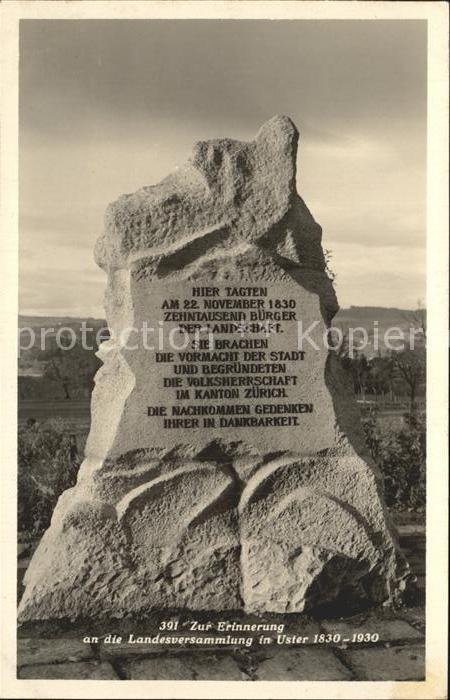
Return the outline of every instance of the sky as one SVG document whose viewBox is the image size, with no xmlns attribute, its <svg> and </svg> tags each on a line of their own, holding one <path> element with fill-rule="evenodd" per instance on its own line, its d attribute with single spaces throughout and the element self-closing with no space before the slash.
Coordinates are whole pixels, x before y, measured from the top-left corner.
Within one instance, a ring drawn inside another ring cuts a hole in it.
<svg viewBox="0 0 450 700">
<path fill-rule="evenodd" d="M 225 136 L 245 140 L 252 139 L 262 124 L 275 114 L 288 114 L 300 131 L 297 189 L 323 230 L 323 246 L 330 251 L 340 306 L 358 305 L 415 308 L 425 297 L 426 181 L 426 23 L 422 21 L 362 20 L 249 20 L 22 20 L 20 47 L 20 311 L 24 314 L 104 317 L 103 299 L 106 277 L 93 261 L 93 245 L 102 231 L 105 207 L 120 195 L 156 183 L 189 157 L 194 141 Z"/>
</svg>

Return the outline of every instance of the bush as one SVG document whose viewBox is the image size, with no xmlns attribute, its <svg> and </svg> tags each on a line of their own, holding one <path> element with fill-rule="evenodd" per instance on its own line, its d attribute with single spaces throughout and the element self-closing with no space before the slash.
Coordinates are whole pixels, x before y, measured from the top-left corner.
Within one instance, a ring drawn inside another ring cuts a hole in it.
<svg viewBox="0 0 450 700">
<path fill-rule="evenodd" d="M 74 436 L 71 436 L 66 425 L 60 420 L 51 420 L 41 425 L 30 419 L 25 427 L 19 427 L 18 438 L 18 524 L 19 530 L 31 537 L 39 536 L 49 525 L 54 508 L 61 493 L 75 484 L 80 463 L 77 452 Z"/>
<path fill-rule="evenodd" d="M 404 424 L 400 430 L 380 430 L 377 421 L 377 412 L 374 408 L 363 421 L 367 444 L 384 477 L 385 497 L 388 506 L 400 509 L 411 508 L 409 509 L 424 510 L 426 501 L 426 427 L 424 415 L 404 414 Z"/>
</svg>

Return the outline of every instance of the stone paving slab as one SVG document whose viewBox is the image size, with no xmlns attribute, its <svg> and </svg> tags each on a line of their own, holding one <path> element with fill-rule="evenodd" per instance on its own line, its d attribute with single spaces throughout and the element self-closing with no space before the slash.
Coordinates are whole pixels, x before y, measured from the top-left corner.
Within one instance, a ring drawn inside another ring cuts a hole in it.
<svg viewBox="0 0 450 700">
<path fill-rule="evenodd" d="M 89 661 L 84 662 L 47 664 L 39 664 L 31 666 L 24 666 L 19 670 L 18 679 L 51 679 L 55 680 L 59 679 L 76 680 L 118 680 L 118 676 L 111 665 L 107 662 Z"/>
<path fill-rule="evenodd" d="M 167 653 L 179 655 L 194 654 L 200 653 L 204 655 L 210 652 L 217 653 L 230 653 L 242 649 L 242 646 L 232 645 L 226 646 L 222 645 L 202 644 L 198 644 L 189 646 L 160 644 L 161 645 L 151 644 L 152 645 L 144 644 L 140 645 L 123 643 L 119 645 L 105 645 L 99 644 L 95 646 L 101 659 L 110 660 L 118 658 L 131 658 L 151 656 L 160 656 Z"/>
<path fill-rule="evenodd" d="M 330 620 L 323 621 L 321 625 L 326 632 L 331 633 L 337 633 L 341 635 L 341 642 L 346 642 L 351 643 L 354 634 L 363 633 L 379 633 L 378 645 L 384 642 L 390 642 L 404 640 L 415 640 L 422 639 L 423 635 L 406 621 L 398 619 L 383 619 L 382 617 L 372 614 L 362 619 L 357 618 Z M 359 644 L 359 641 L 353 644 Z"/>
<path fill-rule="evenodd" d="M 66 661 L 72 662 L 92 658 L 93 654 L 90 645 L 77 640 L 64 638 L 60 639 L 23 639 L 19 638 L 17 641 L 17 661 L 19 666 L 23 665 L 42 664 Z"/>
<path fill-rule="evenodd" d="M 301 649 L 290 649 L 276 650 L 265 659 L 259 663 L 255 672 L 255 680 L 286 681 L 302 680 L 307 681 L 348 680 L 352 679 L 352 674 L 338 659 L 331 650 L 306 647 Z"/>
<path fill-rule="evenodd" d="M 189 654 L 195 654 L 199 653 L 203 655 L 210 653 L 226 653 L 231 654 L 244 648 L 242 646 L 234 645 L 225 645 L 199 644 L 188 646 L 164 645 L 133 645 L 123 644 L 115 647 L 109 647 L 97 645 L 98 654 L 101 659 L 110 660 L 118 658 L 140 658 L 148 656 L 156 656 L 160 657 L 168 653 L 175 654 L 180 657 Z"/>
<path fill-rule="evenodd" d="M 354 650 L 350 650 L 342 652 L 343 657 L 354 672 L 359 680 L 385 681 L 424 680 L 425 676 L 425 650 L 423 645 L 412 645 L 410 646 L 395 647 L 387 649 L 380 647 Z"/>
<path fill-rule="evenodd" d="M 33 639 L 38 641 L 45 640 L 74 640 L 81 642 L 86 635 L 91 633 L 95 625 L 94 621 L 81 624 L 67 620 L 40 620 L 38 621 L 28 622 L 18 626 L 17 633 L 18 639 Z"/>
<path fill-rule="evenodd" d="M 233 680 L 239 681 L 250 680 L 248 675 L 241 671 L 235 660 L 230 656 L 218 656 L 201 653 L 199 654 L 184 654 L 176 656 L 167 656 L 136 660 L 124 663 L 122 667 L 127 677 L 132 680 Z"/>
<path fill-rule="evenodd" d="M 142 657 L 145 656 L 161 655 L 168 651 L 167 645 L 142 645 L 122 643 L 123 644 L 106 645 L 100 643 L 93 646 L 95 648 L 100 658 L 106 660 L 112 660 L 118 658 Z M 169 647 L 169 650 L 175 651 L 174 647 Z M 177 653 L 183 651 L 176 649 Z M 212 650 L 210 646 L 208 650 Z"/>
<path fill-rule="evenodd" d="M 119 653 L 111 657 L 103 656 L 100 661 L 71 661 L 66 657 L 62 663 L 55 663 L 56 659 L 61 659 L 61 650 L 59 656 L 50 654 L 51 644 L 41 656 L 23 655 L 18 678 L 66 678 L 176 680 L 316 680 L 420 680 L 424 673 L 424 646 L 404 640 L 401 645 L 388 648 L 378 645 L 362 648 L 329 646 L 275 647 L 228 648 L 215 653 L 201 649 L 178 651 L 173 649 L 152 653 L 144 648 L 140 655 L 127 656 Z M 54 645 L 64 646 L 64 640 L 51 640 Z M 36 658 L 47 659 L 48 663 L 35 663 Z M 76 654 L 69 658 L 76 659 Z"/>
</svg>

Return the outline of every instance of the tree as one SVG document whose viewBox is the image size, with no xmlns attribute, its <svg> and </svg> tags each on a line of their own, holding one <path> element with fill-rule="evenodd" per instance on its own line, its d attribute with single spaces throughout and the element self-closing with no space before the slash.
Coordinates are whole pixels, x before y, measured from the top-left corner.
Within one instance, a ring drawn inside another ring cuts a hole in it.
<svg viewBox="0 0 450 700">
<path fill-rule="evenodd" d="M 359 353 L 356 349 L 354 352 L 354 357 L 351 361 L 350 370 L 352 374 L 354 383 L 355 393 L 360 394 L 363 400 L 365 399 L 369 375 L 369 363 L 364 353 Z"/>
<path fill-rule="evenodd" d="M 403 313 L 403 317 L 410 325 L 410 327 L 417 331 L 417 335 L 422 338 L 422 345 L 426 345 L 427 331 L 427 313 L 425 308 L 421 299 L 417 299 L 417 309 Z"/>
<path fill-rule="evenodd" d="M 40 353 L 39 359 L 45 362 L 44 377 L 59 384 L 63 391 L 65 399 L 71 399 L 74 392 L 81 386 L 85 392 L 89 394 L 93 387 L 95 374 L 102 362 L 95 356 L 95 351 L 84 347 L 79 339 L 72 348 L 68 344 L 64 347 L 63 339 L 58 345 L 55 338 L 46 349 Z"/>
<path fill-rule="evenodd" d="M 351 349 L 349 343 L 349 333 L 341 328 L 341 333 L 330 337 L 330 344 L 334 349 L 343 368 L 351 373 L 353 381 L 354 392 L 361 395 L 364 401 L 366 391 L 370 383 L 370 367 L 368 359 L 362 351 L 361 353 L 356 349 Z"/>
<path fill-rule="evenodd" d="M 64 398 L 69 399 L 71 398 L 69 390 L 70 382 L 67 365 L 66 358 L 63 354 L 64 350 L 57 348 L 47 353 L 47 357 L 41 358 L 49 360 L 44 369 L 44 376 L 52 381 L 58 382 L 61 386 L 64 392 Z"/>
<path fill-rule="evenodd" d="M 426 425 L 424 415 L 405 415 L 405 421 L 400 429 L 382 428 L 377 420 L 377 409 L 372 409 L 371 413 L 362 420 L 367 444 L 384 477 L 385 493 L 386 502 L 389 507 L 424 510 L 426 501 Z"/>
<path fill-rule="evenodd" d="M 413 349 L 407 349 L 393 353 L 392 356 L 394 362 L 394 366 L 397 370 L 399 375 L 405 384 L 410 401 L 410 408 L 412 413 L 415 410 L 416 400 L 419 387 L 425 382 L 426 374 L 426 353 L 424 348 L 415 348 Z"/>
<path fill-rule="evenodd" d="M 391 356 L 383 356 L 379 355 L 372 358 L 369 363 L 369 376 L 368 380 L 369 388 L 377 395 L 383 395 L 389 393 L 391 402 L 394 398 L 394 362 Z"/>
</svg>

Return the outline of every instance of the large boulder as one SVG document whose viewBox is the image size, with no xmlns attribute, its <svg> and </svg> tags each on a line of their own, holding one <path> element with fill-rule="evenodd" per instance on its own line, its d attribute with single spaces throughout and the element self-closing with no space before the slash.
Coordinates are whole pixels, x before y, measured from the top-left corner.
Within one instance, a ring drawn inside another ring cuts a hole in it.
<svg viewBox="0 0 450 700">
<path fill-rule="evenodd" d="M 107 208 L 105 231 L 96 246 L 96 260 L 108 275 L 105 307 L 112 336 L 98 351 L 104 364 L 97 375 L 92 400 L 92 426 L 76 486 L 63 494 L 27 572 L 19 614 L 21 620 L 69 617 L 119 617 L 145 613 L 156 608 L 260 612 L 301 612 L 344 600 L 373 604 L 394 601 L 408 574 L 382 499 L 382 478 L 366 452 L 355 398 L 333 350 L 328 347 L 328 329 L 338 306 L 321 247 L 321 229 L 296 191 L 297 129 L 287 117 L 273 117 L 249 143 L 223 139 L 197 143 L 187 164 L 158 184 L 121 197 Z"/>
</svg>

